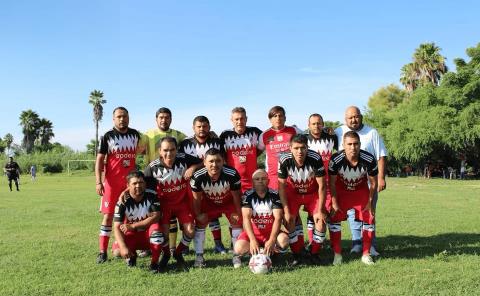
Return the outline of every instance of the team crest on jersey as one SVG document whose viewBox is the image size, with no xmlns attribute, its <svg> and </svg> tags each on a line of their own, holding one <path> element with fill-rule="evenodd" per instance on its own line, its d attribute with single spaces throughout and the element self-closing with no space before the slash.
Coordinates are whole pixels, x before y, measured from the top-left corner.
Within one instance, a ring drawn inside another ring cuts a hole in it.
<svg viewBox="0 0 480 296">
<path fill-rule="evenodd" d="M 275 140 L 274 136 L 271 136 L 267 138 L 267 142 L 271 142 L 275 141 Z"/>
<path fill-rule="evenodd" d="M 108 146 L 109 152 L 130 152 L 135 151 L 136 148 L 138 143 L 138 137 L 135 135 L 129 134 L 125 134 L 127 135 L 116 135 L 108 139 Z"/>
<path fill-rule="evenodd" d="M 283 141 L 283 135 L 277 135 L 276 138 L 277 141 Z"/>
</svg>

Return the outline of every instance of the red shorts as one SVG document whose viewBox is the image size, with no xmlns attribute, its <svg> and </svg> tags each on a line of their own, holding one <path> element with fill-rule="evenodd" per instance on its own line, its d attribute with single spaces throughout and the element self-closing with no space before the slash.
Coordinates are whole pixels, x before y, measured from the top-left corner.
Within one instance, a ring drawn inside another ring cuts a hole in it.
<svg viewBox="0 0 480 296">
<path fill-rule="evenodd" d="M 231 225 L 241 225 L 242 221 L 241 212 L 239 214 L 236 210 L 233 201 L 231 201 L 222 205 L 217 205 L 210 202 L 204 199 L 203 198 L 201 208 L 201 212 L 206 214 L 207 216 L 208 221 L 210 221 L 215 218 L 221 217 L 223 213 L 228 220 Z M 234 224 L 230 216 L 235 213 L 239 215 L 239 222 Z"/>
<path fill-rule="evenodd" d="M 150 226 L 148 230 L 140 231 L 129 231 L 126 233 L 124 235 L 125 244 L 130 251 L 142 250 L 146 250 L 150 249 L 150 236 L 152 232 L 156 231 L 161 232 L 159 223 L 155 223 Z M 112 246 L 112 251 L 119 248 L 117 241 L 115 241 Z"/>
<path fill-rule="evenodd" d="M 367 205 L 369 197 L 369 190 L 368 188 L 351 191 L 339 190 L 339 187 L 337 187 L 337 199 L 341 212 L 338 212 L 330 218 L 330 222 L 335 223 L 347 220 L 347 211 L 351 209 L 355 209 L 355 219 L 362 221 L 369 224 L 374 224 L 374 217 L 370 215 L 369 211 L 363 211 L 364 207 Z"/>
<path fill-rule="evenodd" d="M 317 192 L 310 194 L 299 194 L 291 190 L 287 190 L 287 202 L 289 207 L 290 213 L 298 215 L 301 205 L 304 205 L 304 210 L 313 216 L 319 209 L 319 197 Z"/>
<path fill-rule="evenodd" d="M 103 185 L 104 187 L 104 193 L 101 199 L 101 203 L 100 210 L 103 214 L 114 214 L 115 210 L 116 203 L 117 203 L 120 196 L 127 187 L 127 182 L 123 177 L 118 179 L 122 181 L 113 182 L 106 179 Z"/>
<path fill-rule="evenodd" d="M 193 213 L 190 204 L 187 200 L 187 198 L 185 198 L 184 202 L 179 203 L 175 204 L 171 204 L 161 203 L 161 208 L 162 216 L 160 224 L 170 224 L 171 218 L 176 217 L 181 224 L 186 224 L 194 222 Z"/>
</svg>

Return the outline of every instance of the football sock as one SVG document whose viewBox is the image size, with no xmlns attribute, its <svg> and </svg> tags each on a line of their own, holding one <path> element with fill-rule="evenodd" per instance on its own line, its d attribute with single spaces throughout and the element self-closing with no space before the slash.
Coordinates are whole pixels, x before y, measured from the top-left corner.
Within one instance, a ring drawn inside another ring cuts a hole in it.
<svg viewBox="0 0 480 296">
<path fill-rule="evenodd" d="M 99 240 L 99 246 L 100 252 L 106 252 L 108 248 L 109 241 L 112 229 L 112 226 L 105 225 L 101 225 L 100 227 Z"/>
<path fill-rule="evenodd" d="M 331 244 L 333 251 L 337 254 L 341 254 L 341 223 L 329 223 L 328 226 L 329 227 Z"/>
<path fill-rule="evenodd" d="M 374 236 L 375 229 L 375 225 L 373 224 L 363 224 L 362 235 L 363 247 L 362 252 L 363 250 L 363 255 L 370 254 L 370 250 L 372 242 L 372 240 Z"/>
<path fill-rule="evenodd" d="M 307 218 L 307 231 L 309 241 L 311 244 L 313 240 L 314 226 L 314 222 L 313 217 L 309 215 Z"/>
<path fill-rule="evenodd" d="M 202 229 L 196 227 L 195 230 L 194 243 L 195 247 L 195 251 L 197 255 L 203 254 L 204 252 L 205 233 L 205 229 L 204 228 Z"/>
<path fill-rule="evenodd" d="M 150 237 L 150 249 L 152 254 L 151 255 L 151 263 L 158 263 L 161 251 L 162 251 L 162 245 L 165 241 L 163 233 L 159 232 L 153 232 Z"/>
<path fill-rule="evenodd" d="M 184 233 L 183 232 L 182 238 L 175 251 L 175 255 L 183 254 L 181 253 L 186 249 L 188 249 L 191 242 L 192 238 L 190 238 Z"/>
<path fill-rule="evenodd" d="M 322 232 L 316 229 L 314 229 L 313 232 L 313 237 L 311 250 L 311 254 L 318 254 L 322 247 L 322 243 L 324 242 L 325 238 L 325 232 Z"/>
</svg>

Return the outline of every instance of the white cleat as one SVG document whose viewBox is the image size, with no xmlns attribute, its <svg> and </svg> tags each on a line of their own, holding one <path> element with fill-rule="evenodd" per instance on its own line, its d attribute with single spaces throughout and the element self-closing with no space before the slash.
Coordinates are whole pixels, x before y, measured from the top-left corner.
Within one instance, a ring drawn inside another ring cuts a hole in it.
<svg viewBox="0 0 480 296">
<path fill-rule="evenodd" d="M 334 266 L 338 266 L 342 264 L 343 260 L 343 258 L 341 254 L 336 254 L 335 252 L 334 256 L 333 263 Z"/>
<path fill-rule="evenodd" d="M 376 250 L 374 246 L 371 246 L 370 251 L 370 255 L 374 257 L 380 256 L 380 253 Z"/>
<path fill-rule="evenodd" d="M 202 268 L 206 266 L 204 257 L 202 256 L 204 255 L 197 254 L 194 262 L 194 267 L 197 268 Z"/>
<path fill-rule="evenodd" d="M 351 254 L 358 254 L 362 252 L 362 245 L 356 244 L 358 245 L 354 245 L 351 250 L 350 253 Z"/>
<path fill-rule="evenodd" d="M 363 263 L 367 265 L 374 265 L 375 263 L 370 255 L 363 255 L 361 259 L 362 263 Z"/>
<path fill-rule="evenodd" d="M 240 268 L 242 264 L 241 259 L 239 255 L 234 255 L 232 259 L 232 261 L 234 269 L 236 269 Z"/>
</svg>

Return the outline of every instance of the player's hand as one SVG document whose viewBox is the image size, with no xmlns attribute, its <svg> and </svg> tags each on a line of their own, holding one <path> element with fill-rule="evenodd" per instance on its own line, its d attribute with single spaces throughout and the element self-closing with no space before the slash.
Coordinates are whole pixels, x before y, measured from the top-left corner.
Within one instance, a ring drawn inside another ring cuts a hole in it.
<svg viewBox="0 0 480 296">
<path fill-rule="evenodd" d="M 386 189 L 386 182 L 384 177 L 379 177 L 378 180 L 377 192 L 380 192 Z"/>
<path fill-rule="evenodd" d="M 208 223 L 207 219 L 207 215 L 205 213 L 201 213 L 196 216 L 196 221 L 200 223 L 198 224 L 204 224 Z"/>
<path fill-rule="evenodd" d="M 343 212 L 339 206 L 337 200 L 333 198 L 332 199 L 332 203 L 331 216 L 335 215 L 338 212 L 339 213 Z"/>
<path fill-rule="evenodd" d="M 317 215 L 313 215 L 316 216 L 316 219 L 314 219 L 315 223 L 319 221 L 319 219 L 321 223 L 326 224 L 327 222 L 328 215 L 325 208 L 322 208 Z"/>
<path fill-rule="evenodd" d="M 232 213 L 230 217 L 231 219 L 231 221 L 233 224 L 237 224 L 238 225 L 240 221 L 240 216 L 239 214 L 234 212 L 235 213 Z"/>
<path fill-rule="evenodd" d="M 104 190 L 103 183 L 97 183 L 96 186 L 96 191 L 98 195 L 103 196 L 104 192 Z"/>
<path fill-rule="evenodd" d="M 275 245 L 275 240 L 270 240 L 270 239 L 266 241 L 264 247 L 264 254 L 268 256 L 272 255 L 274 253 Z"/>
<path fill-rule="evenodd" d="M 250 241 L 250 252 L 253 256 L 254 255 L 258 254 L 260 250 L 259 247 L 258 243 L 255 239 Z"/>
<path fill-rule="evenodd" d="M 284 218 L 286 223 L 289 224 L 293 223 L 293 217 L 290 212 L 288 207 L 284 207 Z"/>
<path fill-rule="evenodd" d="M 120 247 L 119 250 L 120 250 L 120 254 L 122 258 L 129 258 L 133 255 L 132 254 L 128 248 L 126 247 Z"/>
<path fill-rule="evenodd" d="M 132 224 L 122 224 L 120 225 L 120 229 L 123 233 L 127 233 L 128 231 L 132 231 L 134 230 L 134 226 L 133 228 Z"/>
<path fill-rule="evenodd" d="M 363 211 L 365 211 L 363 212 L 368 211 L 371 216 L 374 217 L 375 213 L 370 200 L 369 202 L 368 200 L 368 202 L 364 208 Z"/>
<path fill-rule="evenodd" d="M 194 168 L 192 167 L 187 169 L 186 169 L 184 173 L 184 176 L 185 180 L 189 180 L 192 176 L 194 171 Z"/>
</svg>

